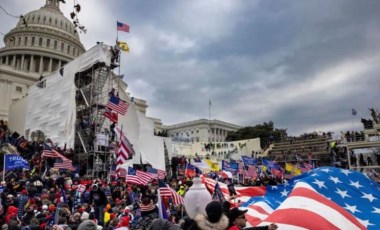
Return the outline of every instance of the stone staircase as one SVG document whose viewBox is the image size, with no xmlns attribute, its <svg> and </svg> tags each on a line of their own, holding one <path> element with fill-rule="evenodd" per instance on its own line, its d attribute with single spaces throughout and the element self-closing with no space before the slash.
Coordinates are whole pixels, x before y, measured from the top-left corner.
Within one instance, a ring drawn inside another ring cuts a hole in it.
<svg viewBox="0 0 380 230">
<path fill-rule="evenodd" d="M 307 160 L 309 155 L 311 155 L 313 160 L 319 161 L 319 165 L 330 165 L 331 163 L 330 150 L 329 145 L 332 139 L 327 136 L 318 136 L 311 138 L 296 138 L 279 143 L 275 143 L 271 149 L 268 153 L 269 157 L 276 160 L 278 162 L 297 162 L 297 156 L 302 159 Z"/>
</svg>

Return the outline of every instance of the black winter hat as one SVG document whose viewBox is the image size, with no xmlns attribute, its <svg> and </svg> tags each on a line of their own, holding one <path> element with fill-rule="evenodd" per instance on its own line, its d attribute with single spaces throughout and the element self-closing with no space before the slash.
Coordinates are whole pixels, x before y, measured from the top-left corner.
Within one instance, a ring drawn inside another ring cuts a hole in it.
<svg viewBox="0 0 380 230">
<path fill-rule="evenodd" d="M 229 213 L 229 218 L 230 222 L 231 222 L 235 221 L 238 217 L 243 215 L 249 211 L 247 210 L 240 210 L 239 208 L 235 207 L 231 209 Z"/>
<path fill-rule="evenodd" d="M 221 202 L 213 201 L 206 206 L 205 210 L 207 214 L 208 219 L 211 223 L 215 223 L 219 221 L 223 213 L 222 206 L 220 203 Z"/>
</svg>

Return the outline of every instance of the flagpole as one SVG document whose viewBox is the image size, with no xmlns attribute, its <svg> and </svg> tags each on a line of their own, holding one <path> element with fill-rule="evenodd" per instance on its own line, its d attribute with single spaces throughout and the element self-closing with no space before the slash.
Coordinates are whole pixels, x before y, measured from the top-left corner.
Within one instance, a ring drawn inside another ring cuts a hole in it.
<svg viewBox="0 0 380 230">
<path fill-rule="evenodd" d="M 211 119 L 211 101 L 209 98 L 209 122 Z"/>
<path fill-rule="evenodd" d="M 120 148 L 122 136 L 123 134 L 122 130 L 123 126 L 123 124 L 122 124 L 120 129 L 120 133 L 119 142 L 118 146 L 116 150 L 116 170 L 115 168 L 116 177 L 120 176 L 118 175 L 119 173 L 119 168 L 120 168 L 118 164 L 118 159 L 119 155 L 118 153 Z M 116 127 L 115 128 L 116 130 Z"/>
</svg>

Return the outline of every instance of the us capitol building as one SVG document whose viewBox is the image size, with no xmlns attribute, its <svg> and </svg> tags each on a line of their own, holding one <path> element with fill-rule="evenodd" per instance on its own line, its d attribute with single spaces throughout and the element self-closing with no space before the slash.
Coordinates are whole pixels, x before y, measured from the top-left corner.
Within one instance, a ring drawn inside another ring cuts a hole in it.
<svg viewBox="0 0 380 230">
<path fill-rule="evenodd" d="M 0 120 L 9 120 L 10 106 L 22 98 L 26 96 L 29 88 L 43 77 L 57 71 L 66 64 L 79 56 L 86 51 L 80 40 L 79 35 L 71 21 L 63 15 L 60 9 L 58 0 L 46 0 L 45 5 L 39 9 L 26 14 L 20 18 L 15 28 L 9 31 L 4 37 L 4 41 L 5 47 L 0 48 Z M 235 131 L 242 127 L 218 120 L 211 120 L 203 119 L 166 126 L 162 124 L 160 119 L 153 118 L 154 120 L 155 131 L 167 130 L 167 136 L 176 141 L 205 142 L 224 141 L 229 131 Z M 145 100 L 135 98 L 134 102 L 136 106 L 137 110 L 145 114 L 148 106 Z M 14 117 L 14 120 L 19 118 Z"/>
<path fill-rule="evenodd" d="M 80 41 L 78 33 L 75 29 L 71 21 L 63 15 L 59 8 L 59 0 L 47 0 L 45 5 L 39 9 L 26 14 L 18 22 L 15 28 L 8 32 L 4 37 L 4 41 L 5 47 L 0 48 L 0 119 L 7 120 L 9 112 L 10 105 L 26 95 L 28 88 L 43 77 L 55 71 L 80 55 L 85 52 L 85 48 Z"/>
</svg>

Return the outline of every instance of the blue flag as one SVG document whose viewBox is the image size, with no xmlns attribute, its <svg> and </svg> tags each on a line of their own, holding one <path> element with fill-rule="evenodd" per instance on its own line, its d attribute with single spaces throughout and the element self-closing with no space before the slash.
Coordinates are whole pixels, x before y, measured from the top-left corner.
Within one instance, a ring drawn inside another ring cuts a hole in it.
<svg viewBox="0 0 380 230">
<path fill-rule="evenodd" d="M 241 156 L 243 163 L 245 167 L 252 166 L 257 166 L 258 164 L 257 160 L 251 157 L 245 156 Z"/>
<path fill-rule="evenodd" d="M 8 154 L 4 155 L 5 159 L 5 163 L 4 168 L 6 170 L 10 170 L 22 168 L 29 169 L 29 165 L 27 161 L 25 159 L 18 155 L 14 154 Z"/>
<path fill-rule="evenodd" d="M 238 163 L 231 163 L 227 161 L 222 160 L 222 170 L 228 171 L 233 173 L 237 173 L 238 171 Z"/>
<path fill-rule="evenodd" d="M 268 169 L 272 169 L 281 170 L 281 168 L 279 164 L 273 161 L 263 158 L 262 160 L 263 166 L 264 164 L 267 168 L 268 166 Z"/>
</svg>

